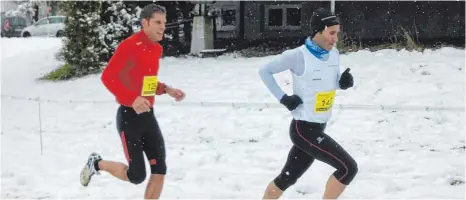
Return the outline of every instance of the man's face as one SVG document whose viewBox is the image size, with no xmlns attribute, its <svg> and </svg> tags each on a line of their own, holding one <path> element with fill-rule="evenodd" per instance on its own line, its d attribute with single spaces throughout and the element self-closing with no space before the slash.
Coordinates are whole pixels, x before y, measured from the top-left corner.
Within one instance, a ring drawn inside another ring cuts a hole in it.
<svg viewBox="0 0 466 200">
<path fill-rule="evenodd" d="M 330 51 L 334 46 L 338 40 L 338 34 L 340 31 L 340 25 L 334 25 L 329 27 L 328 27 L 321 32 L 323 33 L 317 33 L 320 35 L 321 41 L 321 47 L 325 49 Z"/>
<path fill-rule="evenodd" d="M 160 13 L 154 13 L 150 19 L 149 20 L 143 19 L 142 21 L 143 29 L 149 37 L 153 40 L 158 41 L 162 41 L 166 23 L 166 14 Z"/>
</svg>

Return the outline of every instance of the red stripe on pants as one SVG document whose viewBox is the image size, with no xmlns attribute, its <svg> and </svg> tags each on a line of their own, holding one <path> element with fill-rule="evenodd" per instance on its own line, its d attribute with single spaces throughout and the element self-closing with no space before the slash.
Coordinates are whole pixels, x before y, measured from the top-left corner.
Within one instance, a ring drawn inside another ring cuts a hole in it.
<svg viewBox="0 0 466 200">
<path fill-rule="evenodd" d="M 125 156 L 127 161 L 130 162 L 130 159 L 127 146 L 125 135 L 123 130 L 121 133 L 121 138 L 124 150 Z"/>
</svg>

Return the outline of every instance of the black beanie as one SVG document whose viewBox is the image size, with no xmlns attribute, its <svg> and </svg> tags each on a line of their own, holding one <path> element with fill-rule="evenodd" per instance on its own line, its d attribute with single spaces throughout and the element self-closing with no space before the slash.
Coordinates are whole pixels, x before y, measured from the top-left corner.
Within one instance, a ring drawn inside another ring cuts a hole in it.
<svg viewBox="0 0 466 200">
<path fill-rule="evenodd" d="M 334 15 L 328 10 L 324 8 L 320 8 L 316 10 L 312 13 L 311 20 L 311 38 L 313 38 L 318 32 L 322 31 L 327 27 L 340 24 L 338 18 Z"/>
</svg>

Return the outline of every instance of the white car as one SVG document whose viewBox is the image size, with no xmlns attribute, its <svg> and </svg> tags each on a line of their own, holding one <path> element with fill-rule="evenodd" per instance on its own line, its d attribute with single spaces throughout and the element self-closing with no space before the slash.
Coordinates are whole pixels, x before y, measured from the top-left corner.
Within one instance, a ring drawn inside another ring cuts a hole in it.
<svg viewBox="0 0 466 200">
<path fill-rule="evenodd" d="M 24 37 L 36 36 L 45 37 L 62 37 L 64 33 L 63 31 L 65 26 L 64 23 L 66 17 L 64 16 L 48 16 L 50 17 L 43 18 L 39 20 L 35 23 L 34 24 L 23 29 L 21 36 Z"/>
</svg>

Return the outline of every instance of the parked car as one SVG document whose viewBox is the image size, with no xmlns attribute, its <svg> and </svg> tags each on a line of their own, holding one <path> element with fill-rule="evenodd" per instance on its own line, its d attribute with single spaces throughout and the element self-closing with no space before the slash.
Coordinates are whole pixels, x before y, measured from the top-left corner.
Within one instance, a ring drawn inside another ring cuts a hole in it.
<svg viewBox="0 0 466 200">
<path fill-rule="evenodd" d="M 65 16 L 48 16 L 50 17 L 43 18 L 39 20 L 35 23 L 32 25 L 25 28 L 21 34 L 24 37 L 36 36 L 45 37 L 62 37 L 64 33 L 64 28 Z"/>
<path fill-rule="evenodd" d="M 20 37 L 22 36 L 22 32 L 25 27 L 27 27 L 27 23 L 26 19 L 23 18 L 18 16 L 12 16 L 6 17 L 2 15 L 1 18 L 1 27 L 0 29 L 1 37 Z"/>
</svg>

